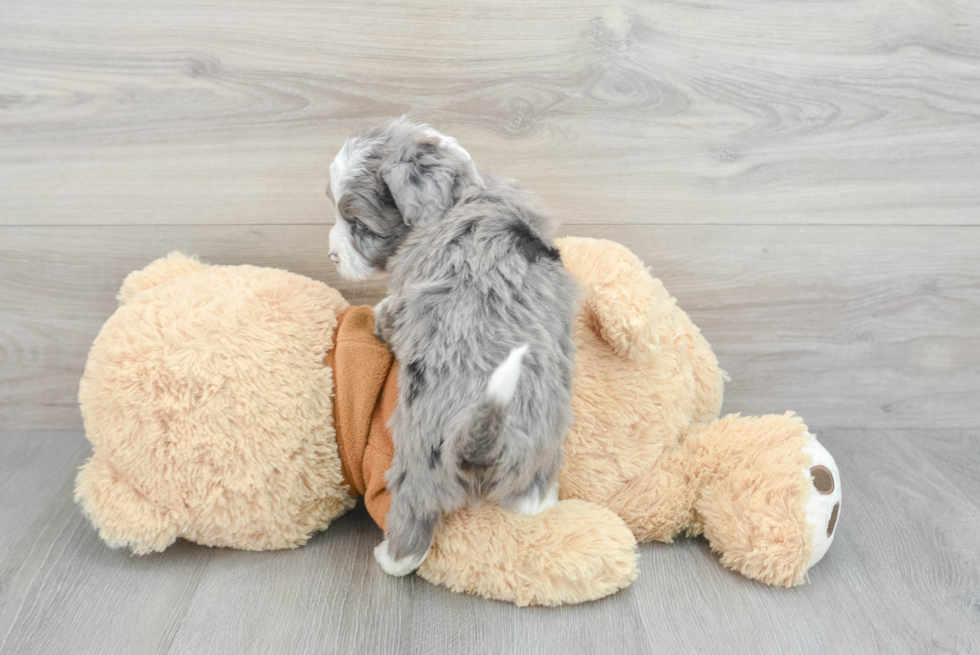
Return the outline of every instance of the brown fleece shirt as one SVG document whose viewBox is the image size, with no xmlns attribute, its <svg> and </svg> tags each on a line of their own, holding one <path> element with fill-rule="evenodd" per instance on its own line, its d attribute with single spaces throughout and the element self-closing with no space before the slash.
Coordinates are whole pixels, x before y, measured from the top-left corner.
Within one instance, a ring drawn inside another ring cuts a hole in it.
<svg viewBox="0 0 980 655">
<path fill-rule="evenodd" d="M 374 310 L 368 306 L 347 307 L 339 316 L 333 349 L 325 357 L 325 364 L 333 369 L 334 391 L 334 424 L 345 483 L 349 485 L 351 495 L 364 495 L 366 509 L 380 527 L 386 531 L 386 516 L 391 503 L 384 476 L 391 465 L 394 453 L 392 437 L 387 424 L 397 405 L 398 393 L 398 366 L 389 350 L 374 337 Z"/>
</svg>

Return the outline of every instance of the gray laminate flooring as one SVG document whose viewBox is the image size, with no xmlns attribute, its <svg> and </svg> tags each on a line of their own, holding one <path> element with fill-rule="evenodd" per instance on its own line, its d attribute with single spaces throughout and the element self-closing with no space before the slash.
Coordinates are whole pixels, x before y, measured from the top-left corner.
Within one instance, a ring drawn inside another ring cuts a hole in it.
<svg viewBox="0 0 980 655">
<path fill-rule="evenodd" d="M 554 609 L 524 608 L 452 593 L 415 577 L 393 579 L 380 572 L 371 553 L 382 534 L 359 507 L 298 550 L 260 553 L 207 548 L 180 541 L 164 553 L 140 558 L 106 548 L 71 501 L 73 473 L 89 450 L 80 433 L 5 432 L 0 448 L 0 653 L 136 654 L 141 653 L 561 653 L 980 653 L 980 460 L 974 435 L 963 431 L 888 430 L 862 431 L 828 430 L 819 435 L 840 463 L 845 493 L 838 535 L 828 556 L 812 570 L 810 583 L 790 590 L 765 587 L 722 568 L 701 538 L 641 546 L 641 574 L 630 588 L 598 602 Z"/>
<path fill-rule="evenodd" d="M 0 653 L 610 653 L 657 652 L 980 653 L 980 77 L 980 2 L 974 0 L 350 0 L 0 0 Z M 805 586 L 787 591 L 752 583 L 721 568 L 703 540 L 643 546 L 641 577 L 623 594 L 581 607 L 523 609 L 447 592 L 419 580 L 384 578 L 370 556 L 379 531 L 356 510 L 296 552 L 243 553 L 178 544 L 160 556 L 134 558 L 105 548 L 71 502 L 74 471 L 87 455 L 76 394 L 89 345 L 116 305 L 115 294 L 126 274 L 177 248 L 213 263 L 271 265 L 325 280 L 355 303 L 374 303 L 385 293 L 381 285 L 344 283 L 325 256 L 332 214 L 324 194 L 328 163 L 351 129 L 405 112 L 456 136 L 482 168 L 516 178 L 539 194 L 569 234 L 619 240 L 643 258 L 706 335 L 728 374 L 725 412 L 799 412 L 842 466 L 845 495 L 836 544 Z"/>
</svg>

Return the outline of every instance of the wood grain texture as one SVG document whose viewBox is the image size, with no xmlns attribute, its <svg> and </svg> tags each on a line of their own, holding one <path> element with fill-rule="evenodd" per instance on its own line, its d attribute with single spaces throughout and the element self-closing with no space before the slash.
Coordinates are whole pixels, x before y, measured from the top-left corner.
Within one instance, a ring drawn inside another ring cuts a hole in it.
<svg viewBox="0 0 980 655">
<path fill-rule="evenodd" d="M 318 223 L 330 215 L 322 195 L 327 164 L 349 130 L 365 122 L 408 111 L 457 136 L 482 166 L 519 179 L 536 190 L 568 223 L 979 224 L 980 198 L 980 5 L 973 0 L 846 0 L 838 1 L 704 0 L 700 2 L 593 0 L 483 2 L 444 0 L 407 4 L 398 0 L 295 0 L 287 5 L 249 0 L 162 3 L 150 0 L 6 0 L 0 16 L 0 223 L 8 225 L 215 224 Z"/>
<path fill-rule="evenodd" d="M 725 412 L 762 413 L 798 411 L 812 427 L 980 427 L 980 293 L 980 228 L 769 226 L 615 226 L 565 226 L 568 234 L 609 238 L 629 246 L 653 269 L 705 333 L 732 379 L 726 389 Z M 343 283 L 325 256 L 328 226 L 143 226 L 0 228 L 0 423 L 10 429 L 77 429 L 81 425 L 76 403 L 77 386 L 91 342 L 116 305 L 115 295 L 126 274 L 177 248 L 213 263 L 246 263 L 284 268 L 336 285 L 353 304 L 373 304 L 384 295 L 383 287 Z"/>
<path fill-rule="evenodd" d="M 637 653 L 662 652 L 857 653 L 980 652 L 980 240 L 980 4 L 973 0 L 562 0 L 426 0 L 293 0 L 281 4 L 252 0 L 5 0 L 0 7 L 0 431 L 0 580 L 0 655 L 42 653 Z M 200 548 L 182 542 L 160 555 L 139 559 L 105 548 L 71 501 L 74 473 L 87 452 L 75 399 L 85 357 L 125 274 L 176 248 L 210 261 L 283 267 L 335 285 L 354 303 L 377 301 L 383 288 L 342 284 L 324 254 L 331 213 L 323 194 L 328 162 L 351 129 L 406 111 L 455 135 L 483 168 L 519 179 L 542 196 L 571 234 L 614 239 L 637 251 L 703 330 L 734 380 L 727 387 L 725 411 L 799 411 L 838 459 L 846 492 L 836 542 L 807 585 L 790 591 L 767 588 L 720 568 L 703 539 L 642 547 L 641 575 L 631 588 L 602 602 L 554 610 L 524 609 L 451 593 L 413 577 L 397 581 L 382 575 L 370 555 L 380 533 L 358 509 L 300 550 L 262 554 Z"/>
<path fill-rule="evenodd" d="M 413 576 L 397 580 L 384 575 L 373 561 L 372 550 L 382 535 L 361 508 L 349 513 L 300 550 L 260 553 L 210 549 L 180 542 L 157 556 L 136 557 L 106 548 L 71 501 L 72 477 L 88 446 L 80 433 L 4 433 L 0 439 L 0 655 L 64 652 L 76 654 L 221 653 L 506 653 L 525 654 L 693 652 L 706 653 L 867 653 L 976 652 L 980 647 L 980 508 L 975 490 L 947 470 L 975 471 L 980 465 L 975 432 L 906 430 L 830 431 L 820 437 L 840 463 L 844 496 L 837 536 L 828 556 L 812 570 L 809 584 L 790 590 L 763 586 L 722 568 L 703 539 L 643 545 L 640 576 L 629 589 L 599 602 L 556 609 L 523 608 L 448 592 Z"/>
</svg>

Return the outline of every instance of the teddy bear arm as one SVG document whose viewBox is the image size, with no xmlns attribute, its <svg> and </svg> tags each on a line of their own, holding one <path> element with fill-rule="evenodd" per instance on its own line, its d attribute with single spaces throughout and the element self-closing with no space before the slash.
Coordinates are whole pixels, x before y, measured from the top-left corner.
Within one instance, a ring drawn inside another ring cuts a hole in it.
<svg viewBox="0 0 980 655">
<path fill-rule="evenodd" d="M 575 237 L 566 237 L 555 241 L 562 253 L 562 262 L 584 289 L 583 310 L 591 314 L 599 333 L 618 356 L 644 362 L 657 350 L 659 339 L 659 314 L 671 303 L 661 284 L 653 278 L 636 255 L 620 244 L 604 240 Z"/>
</svg>

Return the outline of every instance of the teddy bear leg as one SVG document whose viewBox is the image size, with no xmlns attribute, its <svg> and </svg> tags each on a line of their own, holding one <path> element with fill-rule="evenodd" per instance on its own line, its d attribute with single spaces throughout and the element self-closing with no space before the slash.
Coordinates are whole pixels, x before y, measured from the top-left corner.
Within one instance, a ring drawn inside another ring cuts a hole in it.
<svg viewBox="0 0 980 655">
<path fill-rule="evenodd" d="M 625 521 L 639 542 L 658 541 L 669 543 L 681 532 L 698 534 L 695 506 L 699 490 L 698 486 L 690 483 L 689 466 L 691 454 L 685 444 L 680 444 L 662 455 L 650 469 L 627 481 L 614 493 L 600 503 Z"/>
<path fill-rule="evenodd" d="M 708 424 L 696 426 L 672 449 L 664 453 L 650 471 L 627 481 L 601 504 L 623 518 L 640 542 L 655 540 L 669 542 L 681 532 L 692 536 L 704 533 L 725 566 L 768 584 L 792 586 L 803 581 L 807 571 L 827 552 L 836 531 L 841 495 L 840 475 L 832 456 L 823 448 L 798 417 L 787 415 L 755 417 L 728 416 Z"/>
<path fill-rule="evenodd" d="M 794 586 L 804 581 L 807 570 L 823 557 L 833 540 L 839 514 L 841 494 L 840 475 L 832 456 L 823 448 L 798 417 L 788 414 L 779 416 L 745 417 L 729 416 L 714 422 L 692 437 L 696 450 L 690 464 L 700 490 L 694 505 L 697 525 L 720 555 L 723 564 L 751 578 L 773 585 Z"/>
<path fill-rule="evenodd" d="M 419 575 L 432 583 L 443 585 L 453 591 L 470 593 L 523 606 L 530 605 L 556 606 L 599 599 L 628 586 L 637 576 L 636 541 L 629 528 L 613 512 L 594 504 L 579 500 L 564 500 L 536 515 L 521 515 L 491 504 L 463 509 L 446 518 L 437 532 L 427 557 L 418 570 Z"/>
<path fill-rule="evenodd" d="M 162 551 L 174 542 L 181 532 L 182 520 L 173 513 L 157 506 L 120 475 L 113 466 L 96 454 L 86 462 L 77 475 L 75 490 L 75 500 L 82 508 L 85 514 L 99 531 L 100 536 L 111 548 L 128 547 L 135 554 L 140 555 Z"/>
<path fill-rule="evenodd" d="M 804 477 L 813 481 L 806 502 L 806 521 L 814 527 L 813 550 L 807 566 L 807 570 L 820 561 L 829 549 L 836 533 L 837 523 L 839 519 L 842 493 L 840 472 L 832 456 L 819 442 L 815 436 L 807 431 L 803 449 L 811 458 L 811 466 L 803 471 Z"/>
</svg>

